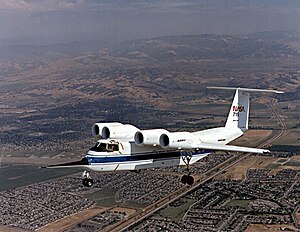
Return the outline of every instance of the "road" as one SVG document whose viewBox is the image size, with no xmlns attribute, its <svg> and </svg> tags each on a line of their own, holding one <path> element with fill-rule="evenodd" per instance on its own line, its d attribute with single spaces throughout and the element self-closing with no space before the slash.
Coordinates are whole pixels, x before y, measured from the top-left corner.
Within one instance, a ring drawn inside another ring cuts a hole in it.
<svg viewBox="0 0 300 232">
<path fill-rule="evenodd" d="M 246 153 L 234 157 L 226 161 L 221 165 L 215 167 L 211 170 L 208 173 L 204 178 L 199 180 L 195 182 L 193 186 L 185 186 L 175 191 L 167 196 L 152 204 L 148 206 L 141 211 L 139 211 L 124 220 L 116 224 L 112 227 L 110 227 L 108 231 L 112 232 L 123 231 L 146 218 L 152 215 L 156 212 L 168 205 L 172 202 L 182 197 L 215 177 L 245 159 L 251 155 L 251 153 Z M 278 139 L 283 135 L 284 135 L 287 127 L 282 117 L 276 109 L 271 101 L 268 105 L 272 111 L 277 120 L 281 130 L 274 130 L 270 136 L 264 140 L 259 142 L 256 146 L 260 148 L 266 147 L 274 143 L 274 141 Z"/>
</svg>

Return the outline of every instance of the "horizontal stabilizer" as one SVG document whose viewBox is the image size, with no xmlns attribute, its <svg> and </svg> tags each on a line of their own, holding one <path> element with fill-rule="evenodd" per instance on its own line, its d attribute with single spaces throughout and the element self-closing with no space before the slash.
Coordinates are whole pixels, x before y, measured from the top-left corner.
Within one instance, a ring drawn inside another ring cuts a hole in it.
<svg viewBox="0 0 300 232">
<path fill-rule="evenodd" d="M 236 146 L 219 144 L 207 143 L 203 143 L 193 146 L 194 149 L 206 149 L 220 151 L 229 151 L 236 152 L 251 153 L 255 153 L 259 154 L 270 153 L 270 151 L 266 149 L 252 148 L 248 147 Z"/>
<path fill-rule="evenodd" d="M 87 158 L 83 158 L 82 160 L 73 162 L 59 164 L 55 165 L 51 165 L 42 167 L 40 168 L 56 168 L 71 167 L 78 167 L 88 165 L 88 161 Z"/>
<path fill-rule="evenodd" d="M 228 90 L 235 90 L 239 89 L 240 91 L 247 92 L 260 92 L 273 93 L 282 94 L 285 92 L 276 90 L 259 89 L 246 88 L 234 87 L 220 87 L 212 86 L 208 86 L 207 89 L 211 89 Z"/>
</svg>

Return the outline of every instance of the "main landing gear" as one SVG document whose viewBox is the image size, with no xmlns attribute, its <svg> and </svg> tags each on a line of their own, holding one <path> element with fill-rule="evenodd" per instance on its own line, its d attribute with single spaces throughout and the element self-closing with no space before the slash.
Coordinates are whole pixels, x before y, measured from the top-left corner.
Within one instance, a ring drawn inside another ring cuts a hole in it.
<svg viewBox="0 0 300 232">
<path fill-rule="evenodd" d="M 93 180 L 90 175 L 88 171 L 84 171 L 82 175 L 83 178 L 82 183 L 85 187 L 92 187 L 93 183 Z"/>
<path fill-rule="evenodd" d="M 186 165 L 186 167 L 187 175 L 183 175 L 181 179 L 181 182 L 184 184 L 192 185 L 194 183 L 194 179 L 193 176 L 190 175 L 189 164 L 192 157 L 192 153 L 190 152 L 182 151 L 182 157 L 183 161 Z"/>
<path fill-rule="evenodd" d="M 181 182 L 184 184 L 192 185 L 194 182 L 194 180 L 193 175 L 192 177 L 189 173 L 188 175 L 183 175 L 181 179 Z"/>
</svg>

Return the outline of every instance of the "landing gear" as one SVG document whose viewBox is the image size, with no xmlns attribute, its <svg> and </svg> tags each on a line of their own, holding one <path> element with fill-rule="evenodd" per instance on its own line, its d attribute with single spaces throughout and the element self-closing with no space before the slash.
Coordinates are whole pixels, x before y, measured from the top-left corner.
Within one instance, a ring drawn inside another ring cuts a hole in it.
<svg viewBox="0 0 300 232">
<path fill-rule="evenodd" d="M 82 183 L 85 187 L 92 187 L 93 183 L 93 180 L 90 175 L 88 171 L 84 171 L 82 175 L 83 178 Z"/>
<path fill-rule="evenodd" d="M 181 182 L 184 184 L 192 185 L 194 183 L 194 179 L 193 176 L 190 175 L 189 164 L 192 157 L 192 152 L 190 152 L 182 151 L 181 154 L 182 152 L 182 157 L 183 161 L 186 165 L 186 167 L 187 175 L 183 175 L 181 179 Z"/>
<path fill-rule="evenodd" d="M 83 178 L 82 184 L 86 187 L 92 187 L 93 183 L 93 180 L 91 179 L 85 178 L 84 180 Z"/>
<path fill-rule="evenodd" d="M 137 169 L 139 170 L 133 170 L 131 171 L 138 174 L 141 173 L 141 169 Z"/>
<path fill-rule="evenodd" d="M 194 183 L 194 179 L 193 176 L 192 176 L 188 174 L 189 175 L 183 175 L 181 179 L 181 182 L 184 184 L 192 185 Z"/>
</svg>

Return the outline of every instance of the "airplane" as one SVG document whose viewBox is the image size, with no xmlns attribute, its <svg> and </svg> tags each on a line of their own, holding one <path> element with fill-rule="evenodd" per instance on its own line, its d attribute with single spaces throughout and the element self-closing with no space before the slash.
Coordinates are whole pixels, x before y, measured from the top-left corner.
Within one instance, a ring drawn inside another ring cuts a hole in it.
<svg viewBox="0 0 300 232">
<path fill-rule="evenodd" d="M 261 89 L 255 89 L 235 87 L 206 87 L 210 89 L 235 90 L 235 93 L 225 126 L 192 132 L 170 132 L 165 129 L 160 129 L 142 130 L 133 125 L 118 122 L 96 123 L 92 125 L 92 135 L 100 138 L 93 147 L 89 149 L 85 157 L 79 161 L 48 166 L 47 168 L 80 167 L 84 169 L 82 184 L 87 187 L 93 186 L 93 180 L 90 175 L 89 171 L 98 172 L 131 171 L 137 172 L 146 169 L 185 165 L 187 174 L 182 176 L 181 183 L 191 185 L 194 183 L 194 179 L 190 172 L 189 166 L 200 160 L 215 151 L 254 153 L 262 154 L 271 152 L 269 150 L 256 148 L 228 145 L 227 144 L 240 137 L 248 130 L 250 97 L 250 92 L 275 93 L 283 93 L 282 91 Z"/>
</svg>

